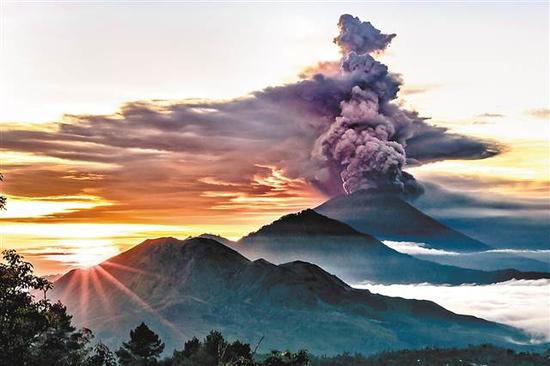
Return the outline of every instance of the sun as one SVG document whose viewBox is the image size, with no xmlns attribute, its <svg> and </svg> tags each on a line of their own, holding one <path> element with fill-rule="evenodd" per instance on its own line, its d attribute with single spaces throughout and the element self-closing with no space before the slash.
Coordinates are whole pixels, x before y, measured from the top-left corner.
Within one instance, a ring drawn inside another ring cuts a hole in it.
<svg viewBox="0 0 550 366">
<path fill-rule="evenodd" d="M 120 249 L 109 240 L 79 240 L 76 242 L 69 240 L 63 240 L 58 242 L 60 251 L 51 253 L 44 256 L 51 260 L 61 262 L 71 267 L 86 268 L 96 265 L 111 257 L 120 253 Z"/>
</svg>

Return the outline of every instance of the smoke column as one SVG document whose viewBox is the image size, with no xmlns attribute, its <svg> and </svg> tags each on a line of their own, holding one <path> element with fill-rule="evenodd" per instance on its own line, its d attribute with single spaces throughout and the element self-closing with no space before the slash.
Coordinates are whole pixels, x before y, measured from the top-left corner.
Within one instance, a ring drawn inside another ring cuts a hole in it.
<svg viewBox="0 0 550 366">
<path fill-rule="evenodd" d="M 350 194 L 360 189 L 372 189 L 400 193 L 418 193 L 422 190 L 413 177 L 402 170 L 407 160 L 405 150 L 407 140 L 414 135 L 414 123 L 421 121 L 415 113 L 403 110 L 391 102 L 396 99 L 401 82 L 398 76 L 389 73 L 387 66 L 375 60 L 373 56 L 387 48 L 395 35 L 382 33 L 368 22 L 362 22 L 357 18 L 347 14 L 341 16 L 338 25 L 341 33 L 333 40 L 340 48 L 343 55 L 341 62 L 339 78 L 350 82 L 351 88 L 346 99 L 340 102 L 340 115 L 335 118 L 326 131 L 316 142 L 316 156 L 338 167 L 345 191 Z"/>
</svg>

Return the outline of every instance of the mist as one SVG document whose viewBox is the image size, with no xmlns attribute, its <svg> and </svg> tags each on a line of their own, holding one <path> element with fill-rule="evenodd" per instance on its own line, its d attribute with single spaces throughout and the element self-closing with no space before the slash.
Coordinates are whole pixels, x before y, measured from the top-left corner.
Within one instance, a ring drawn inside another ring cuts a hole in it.
<svg viewBox="0 0 550 366">
<path fill-rule="evenodd" d="M 374 284 L 370 283 L 354 284 L 356 288 L 367 289 L 375 293 L 390 296 L 395 296 L 413 299 L 421 299 L 433 301 L 453 312 L 475 316 L 516 327 L 523 330 L 530 335 L 533 343 L 550 342 L 550 280 L 546 279 L 540 280 L 515 280 L 489 285 L 479 285 L 469 284 L 458 286 L 419 284 L 402 285 L 398 284 L 390 285 Z"/>
</svg>

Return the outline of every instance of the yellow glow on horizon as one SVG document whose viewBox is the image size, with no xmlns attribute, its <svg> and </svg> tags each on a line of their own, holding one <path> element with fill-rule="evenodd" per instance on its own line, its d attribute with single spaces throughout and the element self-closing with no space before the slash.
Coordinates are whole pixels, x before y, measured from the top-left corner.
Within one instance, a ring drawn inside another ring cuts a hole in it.
<svg viewBox="0 0 550 366">
<path fill-rule="evenodd" d="M 499 180 L 510 181 L 509 186 L 484 187 L 488 191 L 511 194 L 518 197 L 525 196 L 548 199 L 548 190 L 543 187 L 550 187 L 550 145 L 548 141 L 517 141 L 507 146 L 508 150 L 491 158 L 479 160 L 461 160 L 437 162 L 410 169 L 413 174 L 419 178 L 425 177 L 429 180 L 429 175 L 442 175 L 447 177 L 472 178 L 484 180 Z M 546 192 L 543 198 L 537 190 L 532 190 L 537 187 Z"/>
<path fill-rule="evenodd" d="M 241 218 L 242 224 L 214 225 L 191 225 L 187 226 L 165 225 L 119 224 L 75 224 L 53 223 L 1 223 L 0 228 L 2 234 L 0 242 L 0 249 L 13 248 L 21 252 L 25 258 L 35 264 L 37 272 L 41 275 L 56 273 L 62 273 L 72 268 L 91 266 L 132 247 L 147 239 L 170 236 L 182 240 L 205 233 L 219 235 L 231 240 L 237 240 L 245 234 L 258 229 L 263 220 L 257 216 L 248 221 L 245 217 Z"/>
<path fill-rule="evenodd" d="M 55 246 L 36 249 L 25 250 L 23 254 L 37 255 L 41 255 L 44 260 L 58 262 L 72 266 L 83 267 L 83 268 L 95 265 L 115 255 L 119 254 L 121 250 L 109 240 L 86 239 L 77 241 L 67 240 L 61 240 L 57 242 Z"/>
<path fill-rule="evenodd" d="M 18 165 L 45 164 L 67 165 L 74 166 L 95 167 L 105 169 L 112 168 L 113 164 L 85 161 L 65 159 L 50 156 L 31 153 L 4 150 L 0 150 L 0 160 L 3 166 Z"/>
<path fill-rule="evenodd" d="M 99 197 L 91 196 L 73 196 L 51 197 L 24 198 L 7 195 L 6 211 L 0 211 L 0 219 L 26 218 L 41 217 L 61 213 L 65 213 L 102 206 L 110 205 L 110 203 L 103 200 Z"/>
</svg>

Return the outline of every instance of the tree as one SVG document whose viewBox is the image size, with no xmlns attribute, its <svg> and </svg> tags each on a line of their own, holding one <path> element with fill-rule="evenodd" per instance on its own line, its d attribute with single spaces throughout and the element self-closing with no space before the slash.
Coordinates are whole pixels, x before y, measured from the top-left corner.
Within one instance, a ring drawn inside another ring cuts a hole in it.
<svg viewBox="0 0 550 366">
<path fill-rule="evenodd" d="M 301 366 L 309 364 L 309 358 L 306 351 L 303 350 L 296 353 L 288 352 L 289 351 L 284 352 L 272 351 L 271 355 L 261 364 L 264 366 Z"/>
<path fill-rule="evenodd" d="M 206 337 L 203 342 L 204 350 L 209 357 L 213 358 L 213 364 L 218 364 L 224 355 L 227 347 L 227 343 L 224 338 L 222 334 L 218 331 L 212 330 Z"/>
<path fill-rule="evenodd" d="M 164 349 L 164 345 L 159 336 L 155 333 L 143 322 L 138 327 L 130 331 L 130 338 L 129 342 L 124 342 L 121 348 L 116 353 L 121 365 L 143 366 L 154 365 L 156 364 L 160 355 Z"/>
<path fill-rule="evenodd" d="M 228 345 L 225 351 L 224 356 L 224 360 L 232 361 L 241 360 L 241 361 L 246 360 L 251 360 L 253 359 L 251 350 L 250 345 L 237 340 L 232 343 Z"/>
<path fill-rule="evenodd" d="M 47 291 L 52 288 L 52 284 L 44 278 L 38 277 L 33 274 L 33 266 L 27 262 L 14 250 L 6 250 L 2 252 L 4 262 L 0 264 L 0 356 L 4 364 L 9 365 L 82 365 L 87 358 L 89 350 L 88 345 L 92 336 L 91 332 L 87 329 L 76 330 L 71 321 L 71 316 L 67 314 L 66 308 L 60 303 L 51 303 L 46 297 Z M 33 295 L 43 293 L 43 299 L 36 301 Z"/>
<path fill-rule="evenodd" d="M 117 366 L 117 362 L 115 356 L 111 350 L 107 346 L 101 342 L 97 342 L 99 343 L 94 347 L 94 352 L 88 359 L 85 366 Z"/>
<path fill-rule="evenodd" d="M 200 348 L 201 345 L 199 340 L 195 337 L 194 337 L 190 340 L 185 342 L 183 351 L 182 352 L 183 357 L 187 357 L 188 358 L 192 355 L 196 353 L 197 353 Z"/>
<path fill-rule="evenodd" d="M 7 198 L 5 196 L 1 195 L 0 196 L 0 210 L 2 210 L 6 208 L 6 204 Z M 0 175 L 0 182 L 3 182 L 3 176 L 1 172 Z"/>
<path fill-rule="evenodd" d="M 35 338 L 43 332 L 47 330 L 49 321 L 47 316 L 48 306 L 47 301 L 43 300 L 37 302 L 33 301 L 32 291 L 46 291 L 52 287 L 50 283 L 33 275 L 33 269 L 31 264 L 23 261 L 21 256 L 13 250 L 2 251 L 4 262 L 0 264 L 0 353 L 7 364 L 24 364 L 29 360 L 31 347 Z"/>
<path fill-rule="evenodd" d="M 47 329 L 37 336 L 34 340 L 31 355 L 36 365 L 83 365 L 86 361 L 90 351 L 89 344 L 93 336 L 92 332 L 86 328 L 78 330 L 72 325 L 72 316 L 68 314 L 65 306 L 59 302 L 50 305 L 47 314 L 49 322 Z"/>
</svg>

